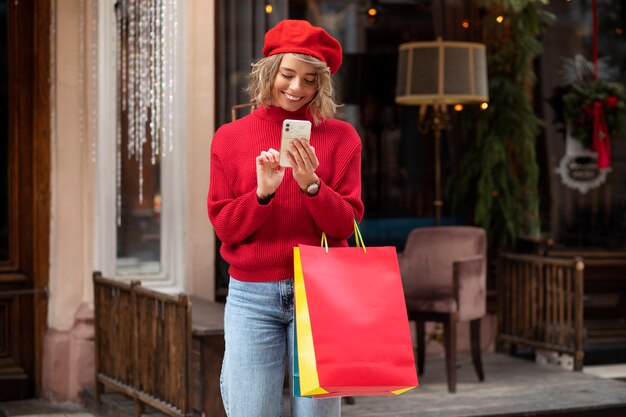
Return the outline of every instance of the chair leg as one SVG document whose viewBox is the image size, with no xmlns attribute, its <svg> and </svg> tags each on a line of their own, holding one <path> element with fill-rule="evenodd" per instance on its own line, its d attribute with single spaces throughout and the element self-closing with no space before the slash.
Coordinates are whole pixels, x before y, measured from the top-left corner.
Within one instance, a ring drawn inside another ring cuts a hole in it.
<svg viewBox="0 0 626 417">
<path fill-rule="evenodd" d="M 448 386 L 448 390 L 451 394 L 456 392 L 456 322 L 451 315 L 444 320 L 444 334 L 447 380 Z"/>
<path fill-rule="evenodd" d="M 484 375 L 481 355 L 480 338 L 480 318 L 470 321 L 471 333 L 471 347 L 473 364 L 480 382 L 484 381 Z"/>
<path fill-rule="evenodd" d="M 416 320 L 417 340 L 417 359 L 418 375 L 423 375 L 424 371 L 425 346 L 425 322 L 421 320 Z"/>
</svg>

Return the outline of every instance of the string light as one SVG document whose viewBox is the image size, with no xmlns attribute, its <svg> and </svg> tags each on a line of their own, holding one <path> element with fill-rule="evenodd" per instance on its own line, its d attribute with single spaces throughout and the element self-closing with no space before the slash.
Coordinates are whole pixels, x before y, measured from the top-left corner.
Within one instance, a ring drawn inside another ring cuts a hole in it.
<svg viewBox="0 0 626 417">
<path fill-rule="evenodd" d="M 615 33 L 619 35 L 622 35 L 623 33 L 623 28 L 619 27 L 618 26 L 615 30 Z"/>
<path fill-rule="evenodd" d="M 459 112 L 463 110 L 463 105 L 459 104 L 455 104 L 457 105 L 453 105 L 455 106 L 453 107 L 455 111 Z"/>
<path fill-rule="evenodd" d="M 127 154 L 137 161 L 138 173 L 139 203 L 143 202 L 144 164 L 144 148 L 150 143 L 150 161 L 154 165 L 168 152 L 173 152 L 174 142 L 174 99 L 177 90 L 176 77 L 178 30 L 178 0 L 125 0 L 126 9 L 117 21 L 118 71 L 122 80 L 118 86 L 121 110 L 126 110 L 127 124 Z M 118 227 L 120 224 L 121 200 L 121 123 L 119 119 L 116 134 L 117 149 L 117 191 Z M 127 48 L 122 47 L 122 40 L 126 40 Z M 89 0 L 95 4 L 96 0 Z"/>
<path fill-rule="evenodd" d="M 377 24 L 378 23 L 379 13 L 381 11 L 374 7 L 370 7 L 367 11 L 367 21 L 369 25 L 373 26 Z"/>
<path fill-rule="evenodd" d="M 504 19 L 504 16 L 500 15 L 496 18 L 496 20 L 498 23 L 502 23 Z"/>
<path fill-rule="evenodd" d="M 483 102 L 480 107 L 481 107 L 482 110 L 486 110 L 488 108 L 489 104 L 487 102 Z"/>
<path fill-rule="evenodd" d="M 462 22 L 462 26 L 464 29 L 468 29 L 469 27 L 469 22 L 467 20 L 463 20 Z"/>
<path fill-rule="evenodd" d="M 267 3 L 265 6 L 265 10 L 266 14 L 271 14 L 273 10 L 273 6 L 271 4 Z"/>
<path fill-rule="evenodd" d="M 116 50 L 117 54 L 116 65 L 116 71 L 118 75 L 117 86 L 118 101 L 117 104 L 117 115 L 121 114 L 126 108 L 126 85 L 123 81 L 127 76 L 125 48 L 122 48 L 122 39 L 125 35 L 126 23 L 126 14 L 121 12 L 116 21 L 116 28 L 117 32 L 116 41 Z M 116 221 L 117 227 L 121 227 L 121 221 L 122 203 L 121 180 L 122 172 L 121 168 L 122 164 L 122 124 L 118 117 L 116 128 Z"/>
</svg>

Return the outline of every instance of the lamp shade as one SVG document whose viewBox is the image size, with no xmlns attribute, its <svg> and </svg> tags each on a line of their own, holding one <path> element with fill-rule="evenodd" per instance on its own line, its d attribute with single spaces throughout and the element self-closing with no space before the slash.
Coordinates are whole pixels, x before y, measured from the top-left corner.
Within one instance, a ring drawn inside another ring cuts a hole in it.
<svg viewBox="0 0 626 417">
<path fill-rule="evenodd" d="M 439 105 L 480 103 L 488 101 L 487 67 L 485 45 L 478 43 L 450 41 L 442 41 L 439 37 L 436 41 L 403 43 L 399 47 L 398 73 L 396 91 L 396 103 L 403 105 L 412 105 L 435 104 Z"/>
</svg>

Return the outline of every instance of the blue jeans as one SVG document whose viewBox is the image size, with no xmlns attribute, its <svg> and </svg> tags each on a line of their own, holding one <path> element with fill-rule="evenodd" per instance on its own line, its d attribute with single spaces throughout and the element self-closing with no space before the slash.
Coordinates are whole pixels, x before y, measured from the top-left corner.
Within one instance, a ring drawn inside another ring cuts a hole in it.
<svg viewBox="0 0 626 417">
<path fill-rule="evenodd" d="M 224 322 L 225 332 L 225 352 L 221 375 L 221 389 L 224 406 L 229 417 L 278 417 L 282 415 L 283 405 L 283 384 L 285 376 L 285 364 L 288 363 L 291 379 L 293 374 L 293 332 L 294 328 L 293 287 L 293 280 L 256 283 L 238 281 L 231 277 L 226 301 Z M 291 395 L 291 417 L 339 417 L 341 413 L 340 408 L 340 398 L 315 399 L 298 397 Z"/>
</svg>

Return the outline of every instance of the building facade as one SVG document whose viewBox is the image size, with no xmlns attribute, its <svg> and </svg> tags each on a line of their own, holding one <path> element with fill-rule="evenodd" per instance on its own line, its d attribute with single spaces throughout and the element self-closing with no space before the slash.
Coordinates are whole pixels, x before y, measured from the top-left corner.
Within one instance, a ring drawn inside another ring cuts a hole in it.
<svg viewBox="0 0 626 417">
<path fill-rule="evenodd" d="M 372 243 L 401 245 L 411 227 L 432 224 L 434 199 L 432 144 L 418 129 L 419 108 L 401 108 L 394 103 L 398 43 L 430 39 L 443 34 L 447 39 L 477 41 L 483 36 L 477 1 L 382 1 L 128 0 L 0 0 L 5 34 L 3 53 L 3 94 L 0 202 L 0 374 L 0 400 L 40 396 L 59 401 L 78 401 L 80 390 L 94 386 L 93 271 L 121 280 L 141 280 L 144 285 L 164 291 L 186 293 L 211 300 L 223 298 L 228 276 L 206 212 L 210 143 L 215 129 L 230 120 L 232 106 L 247 102 L 244 86 L 251 61 L 261 56 L 264 32 L 285 17 L 306 19 L 329 30 L 344 46 L 344 64 L 337 76 L 338 93 L 343 104 L 337 116 L 354 124 L 363 141 L 363 198 L 366 204 L 365 237 Z M 564 186 L 555 169 L 566 148 L 546 100 L 559 82 L 559 56 L 589 55 L 589 7 L 554 1 L 548 7 L 557 14 L 557 23 L 546 30 L 543 45 L 546 51 L 535 67 L 538 78 L 534 106 L 546 125 L 537 141 L 540 181 L 542 229 L 570 244 L 624 247 L 626 232 L 625 186 L 626 150 L 623 139 L 613 142 L 613 169 L 605 184 L 583 195 Z M 444 197 L 444 218 L 449 223 L 471 223 L 471 211 L 446 204 L 453 196 L 463 146 L 458 138 L 463 128 L 461 114 L 451 113 L 454 129 L 447 133 L 443 156 L 444 176 L 450 178 Z M 617 17 L 602 46 L 613 55 L 618 80 L 624 80 L 624 34 Z M 483 322 L 483 344 L 486 349 L 494 348 L 495 315 Z M 601 9 L 608 16 L 623 16 L 623 6 L 607 0 Z"/>
</svg>

